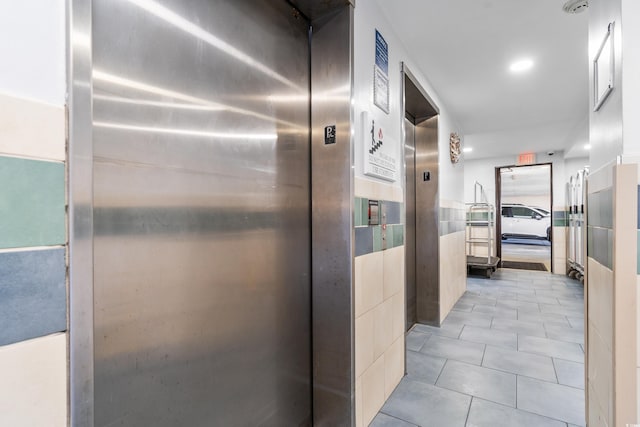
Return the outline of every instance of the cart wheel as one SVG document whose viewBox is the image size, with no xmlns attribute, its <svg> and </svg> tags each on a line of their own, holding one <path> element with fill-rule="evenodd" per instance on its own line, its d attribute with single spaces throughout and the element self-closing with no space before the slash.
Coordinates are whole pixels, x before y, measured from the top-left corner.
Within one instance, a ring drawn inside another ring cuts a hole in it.
<svg viewBox="0 0 640 427">
<path fill-rule="evenodd" d="M 487 278 L 490 278 L 491 277 L 492 269 L 486 269 L 485 272 Z"/>
</svg>

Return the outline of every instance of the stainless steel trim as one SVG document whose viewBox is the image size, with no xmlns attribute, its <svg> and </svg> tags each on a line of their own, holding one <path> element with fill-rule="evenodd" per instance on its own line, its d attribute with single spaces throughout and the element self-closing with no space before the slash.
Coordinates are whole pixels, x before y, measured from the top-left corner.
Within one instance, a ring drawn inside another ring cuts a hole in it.
<svg viewBox="0 0 640 427">
<path fill-rule="evenodd" d="M 351 101 L 353 94 L 353 7 L 347 6 L 336 13 L 312 22 L 312 178 L 312 314 L 314 426 L 355 425 L 355 396 L 353 282 L 354 231 L 353 226 L 354 181 L 353 174 L 354 143 L 353 126 L 354 115 Z M 324 127 L 336 124 L 336 144 L 324 145 Z M 315 98 L 329 91 L 339 94 L 330 102 L 313 102 Z"/>
<path fill-rule="evenodd" d="M 68 145 L 67 173 L 68 208 L 69 318 L 69 423 L 72 426 L 92 427 L 94 419 L 93 303 L 93 156 L 92 133 L 92 91 L 91 0 L 66 0 L 67 77 Z"/>
</svg>

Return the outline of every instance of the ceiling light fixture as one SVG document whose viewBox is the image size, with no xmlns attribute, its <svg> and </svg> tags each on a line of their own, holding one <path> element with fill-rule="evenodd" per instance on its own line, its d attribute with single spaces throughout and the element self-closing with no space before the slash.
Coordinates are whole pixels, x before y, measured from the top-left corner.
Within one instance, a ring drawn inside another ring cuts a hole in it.
<svg viewBox="0 0 640 427">
<path fill-rule="evenodd" d="M 509 68 L 511 72 L 517 73 L 526 71 L 532 68 L 533 66 L 533 61 L 530 59 L 521 59 L 523 60 L 519 60 L 512 63 Z"/>
<path fill-rule="evenodd" d="M 567 13 L 573 14 L 580 13 L 586 10 L 589 6 L 588 0 L 567 0 L 563 6 L 563 10 Z"/>
<path fill-rule="evenodd" d="M 463 152 L 468 153 L 473 151 L 473 148 L 471 147 L 464 147 L 463 150 Z"/>
</svg>

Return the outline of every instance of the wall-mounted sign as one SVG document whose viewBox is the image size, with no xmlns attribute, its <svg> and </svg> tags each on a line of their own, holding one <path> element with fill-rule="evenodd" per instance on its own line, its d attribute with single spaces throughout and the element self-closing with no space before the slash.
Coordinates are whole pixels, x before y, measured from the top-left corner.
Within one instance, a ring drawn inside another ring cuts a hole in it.
<svg viewBox="0 0 640 427">
<path fill-rule="evenodd" d="M 325 145 L 334 144 L 335 144 L 336 140 L 336 128 L 335 124 L 330 126 L 326 126 L 324 132 L 324 141 Z"/>
<path fill-rule="evenodd" d="M 374 104 L 388 114 L 389 112 L 389 87 L 388 64 L 389 60 L 388 51 L 388 44 L 377 29 L 375 32 L 375 58 L 373 86 L 374 96 Z"/>
<path fill-rule="evenodd" d="M 395 152 L 395 147 L 388 138 L 383 128 L 377 124 L 376 120 L 369 117 L 368 112 L 362 112 L 362 118 L 363 128 L 362 132 L 364 144 L 363 148 L 364 156 L 364 171 L 365 175 L 373 176 L 379 178 L 389 181 L 396 181 L 397 162 Z"/>
</svg>

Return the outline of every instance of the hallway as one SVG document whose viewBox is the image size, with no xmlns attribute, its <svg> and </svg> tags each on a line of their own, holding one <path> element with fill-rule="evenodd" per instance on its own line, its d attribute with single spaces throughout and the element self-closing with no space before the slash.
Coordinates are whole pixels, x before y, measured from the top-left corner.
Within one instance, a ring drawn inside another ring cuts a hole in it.
<svg viewBox="0 0 640 427">
<path fill-rule="evenodd" d="M 444 322 L 441 329 L 417 324 L 407 335 L 407 373 L 371 425 L 377 427 L 389 426 L 406 427 L 414 426 L 435 427 L 473 426 L 480 427 L 513 426 L 527 427 L 540 426 L 559 427 L 584 426 L 584 398 L 583 287 L 579 282 L 565 277 L 542 272 L 500 269 L 489 279 L 469 277 L 467 291 Z"/>
</svg>

